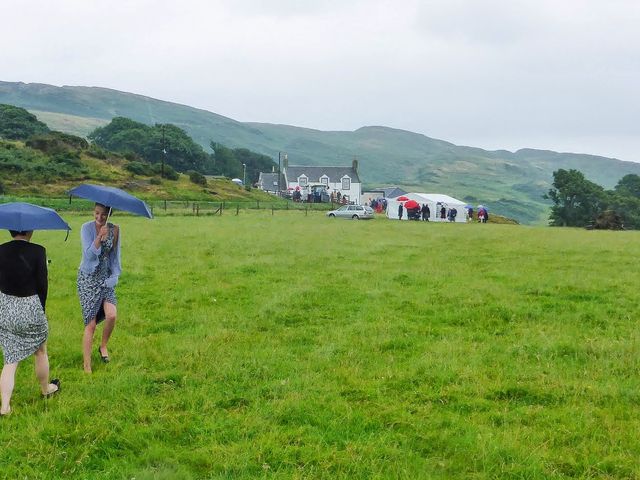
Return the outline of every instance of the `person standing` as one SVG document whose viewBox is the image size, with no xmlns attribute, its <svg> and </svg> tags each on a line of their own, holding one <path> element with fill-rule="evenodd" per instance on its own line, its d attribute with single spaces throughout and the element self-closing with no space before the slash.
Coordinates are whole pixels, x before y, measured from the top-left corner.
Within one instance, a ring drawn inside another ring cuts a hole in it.
<svg viewBox="0 0 640 480">
<path fill-rule="evenodd" d="M 81 230 L 82 254 L 82 260 L 78 271 L 77 286 L 85 328 L 82 343 L 84 372 L 92 373 L 91 354 L 94 334 L 98 323 L 105 321 L 101 342 L 98 348 L 98 354 L 104 363 L 108 363 L 110 359 L 107 347 L 116 322 L 117 312 L 117 300 L 115 292 L 115 287 L 121 274 L 120 253 L 120 231 L 119 226 L 106 222 L 110 215 L 111 208 L 96 202 L 94 210 L 94 220 L 83 224 Z"/>
<path fill-rule="evenodd" d="M 398 207 L 398 216 L 399 220 L 402 220 L 403 212 L 403 205 L 401 202 Z"/>
<path fill-rule="evenodd" d="M 48 323 L 45 313 L 45 309 L 48 287 L 46 249 L 40 245 L 30 243 L 33 231 L 18 231 L 10 230 L 12 240 L 0 246 L 0 343 L 4 356 L 4 364 L 0 377 L 0 386 L 1 400 L 0 415 L 4 416 L 11 413 L 10 403 L 15 383 L 15 375 L 19 362 L 34 354 L 36 376 L 39 381 L 42 395 L 48 397 L 60 391 L 60 382 L 57 378 L 49 381 L 49 364 L 46 346 L 48 335 Z"/>
</svg>

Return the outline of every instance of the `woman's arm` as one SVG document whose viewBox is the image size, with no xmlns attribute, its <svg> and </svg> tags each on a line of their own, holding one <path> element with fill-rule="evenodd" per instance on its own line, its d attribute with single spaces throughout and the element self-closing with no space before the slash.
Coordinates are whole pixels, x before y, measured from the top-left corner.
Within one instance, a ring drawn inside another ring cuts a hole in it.
<svg viewBox="0 0 640 480">
<path fill-rule="evenodd" d="M 95 235 L 95 231 L 94 222 L 91 222 L 84 224 L 81 230 L 81 238 L 83 253 L 83 257 L 88 260 L 95 260 L 99 255 L 101 251 L 101 246 L 96 246 L 95 242 L 97 239 L 97 235 Z"/>
<path fill-rule="evenodd" d="M 40 247 L 38 252 L 36 268 L 35 267 L 36 283 L 36 291 L 44 311 L 48 292 L 48 275 L 47 266 L 46 251 L 44 247 Z"/>
<path fill-rule="evenodd" d="M 119 226 L 114 225 L 114 244 L 112 249 L 109 254 L 109 265 L 111 274 L 105 281 L 105 285 L 109 287 L 114 287 L 118 282 L 121 271 L 120 255 L 121 249 L 121 239 Z"/>
</svg>

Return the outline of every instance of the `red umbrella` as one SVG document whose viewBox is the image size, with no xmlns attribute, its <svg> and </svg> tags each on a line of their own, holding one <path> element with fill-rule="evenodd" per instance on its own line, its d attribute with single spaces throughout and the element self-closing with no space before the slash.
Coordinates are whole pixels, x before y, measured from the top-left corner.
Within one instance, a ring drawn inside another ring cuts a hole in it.
<svg viewBox="0 0 640 480">
<path fill-rule="evenodd" d="M 405 208 L 408 209 L 412 209 L 419 208 L 420 206 L 417 201 L 413 200 L 408 200 L 404 205 Z"/>
<path fill-rule="evenodd" d="M 401 196 L 396 198 L 396 201 L 405 201 L 409 200 L 409 198 L 405 196 Z"/>
</svg>

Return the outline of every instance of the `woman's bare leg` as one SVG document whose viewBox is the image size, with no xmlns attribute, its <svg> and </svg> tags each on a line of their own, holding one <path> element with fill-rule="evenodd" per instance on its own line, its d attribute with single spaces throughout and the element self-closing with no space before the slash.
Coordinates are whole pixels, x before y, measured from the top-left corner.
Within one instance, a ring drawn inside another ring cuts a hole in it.
<svg viewBox="0 0 640 480">
<path fill-rule="evenodd" d="M 17 369 L 18 363 L 13 363 L 11 364 L 5 364 L 0 375 L 0 381 L 1 403 L 0 414 L 4 415 L 9 413 L 11 409 L 10 406 L 10 402 L 15 382 L 15 374 Z"/>
<path fill-rule="evenodd" d="M 48 356 L 45 342 L 34 354 L 36 376 L 40 384 L 42 394 L 45 395 L 49 394 L 57 390 L 59 387 L 49 382 L 49 365 Z"/>
<path fill-rule="evenodd" d="M 92 319 L 85 327 L 84 331 L 82 344 L 83 348 L 83 362 L 84 370 L 87 374 L 92 372 L 91 362 L 91 358 L 92 344 L 95 331 L 96 327 L 96 319 Z"/>
<path fill-rule="evenodd" d="M 108 356 L 107 345 L 114 328 L 117 316 L 117 310 L 116 306 L 110 303 L 105 302 L 104 305 L 105 316 L 104 327 L 102 335 L 102 340 L 100 346 L 100 351 L 103 356 Z"/>
</svg>

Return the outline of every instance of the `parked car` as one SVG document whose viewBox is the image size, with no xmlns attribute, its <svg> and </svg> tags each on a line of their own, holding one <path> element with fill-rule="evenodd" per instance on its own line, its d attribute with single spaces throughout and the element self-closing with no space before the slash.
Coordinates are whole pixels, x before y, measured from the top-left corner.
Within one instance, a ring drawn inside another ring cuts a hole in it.
<svg viewBox="0 0 640 480">
<path fill-rule="evenodd" d="M 327 216 L 331 218 L 348 218 L 356 220 L 361 219 L 370 219 L 374 218 L 374 212 L 372 208 L 368 206 L 358 205 L 345 205 L 337 209 L 327 212 Z"/>
</svg>

